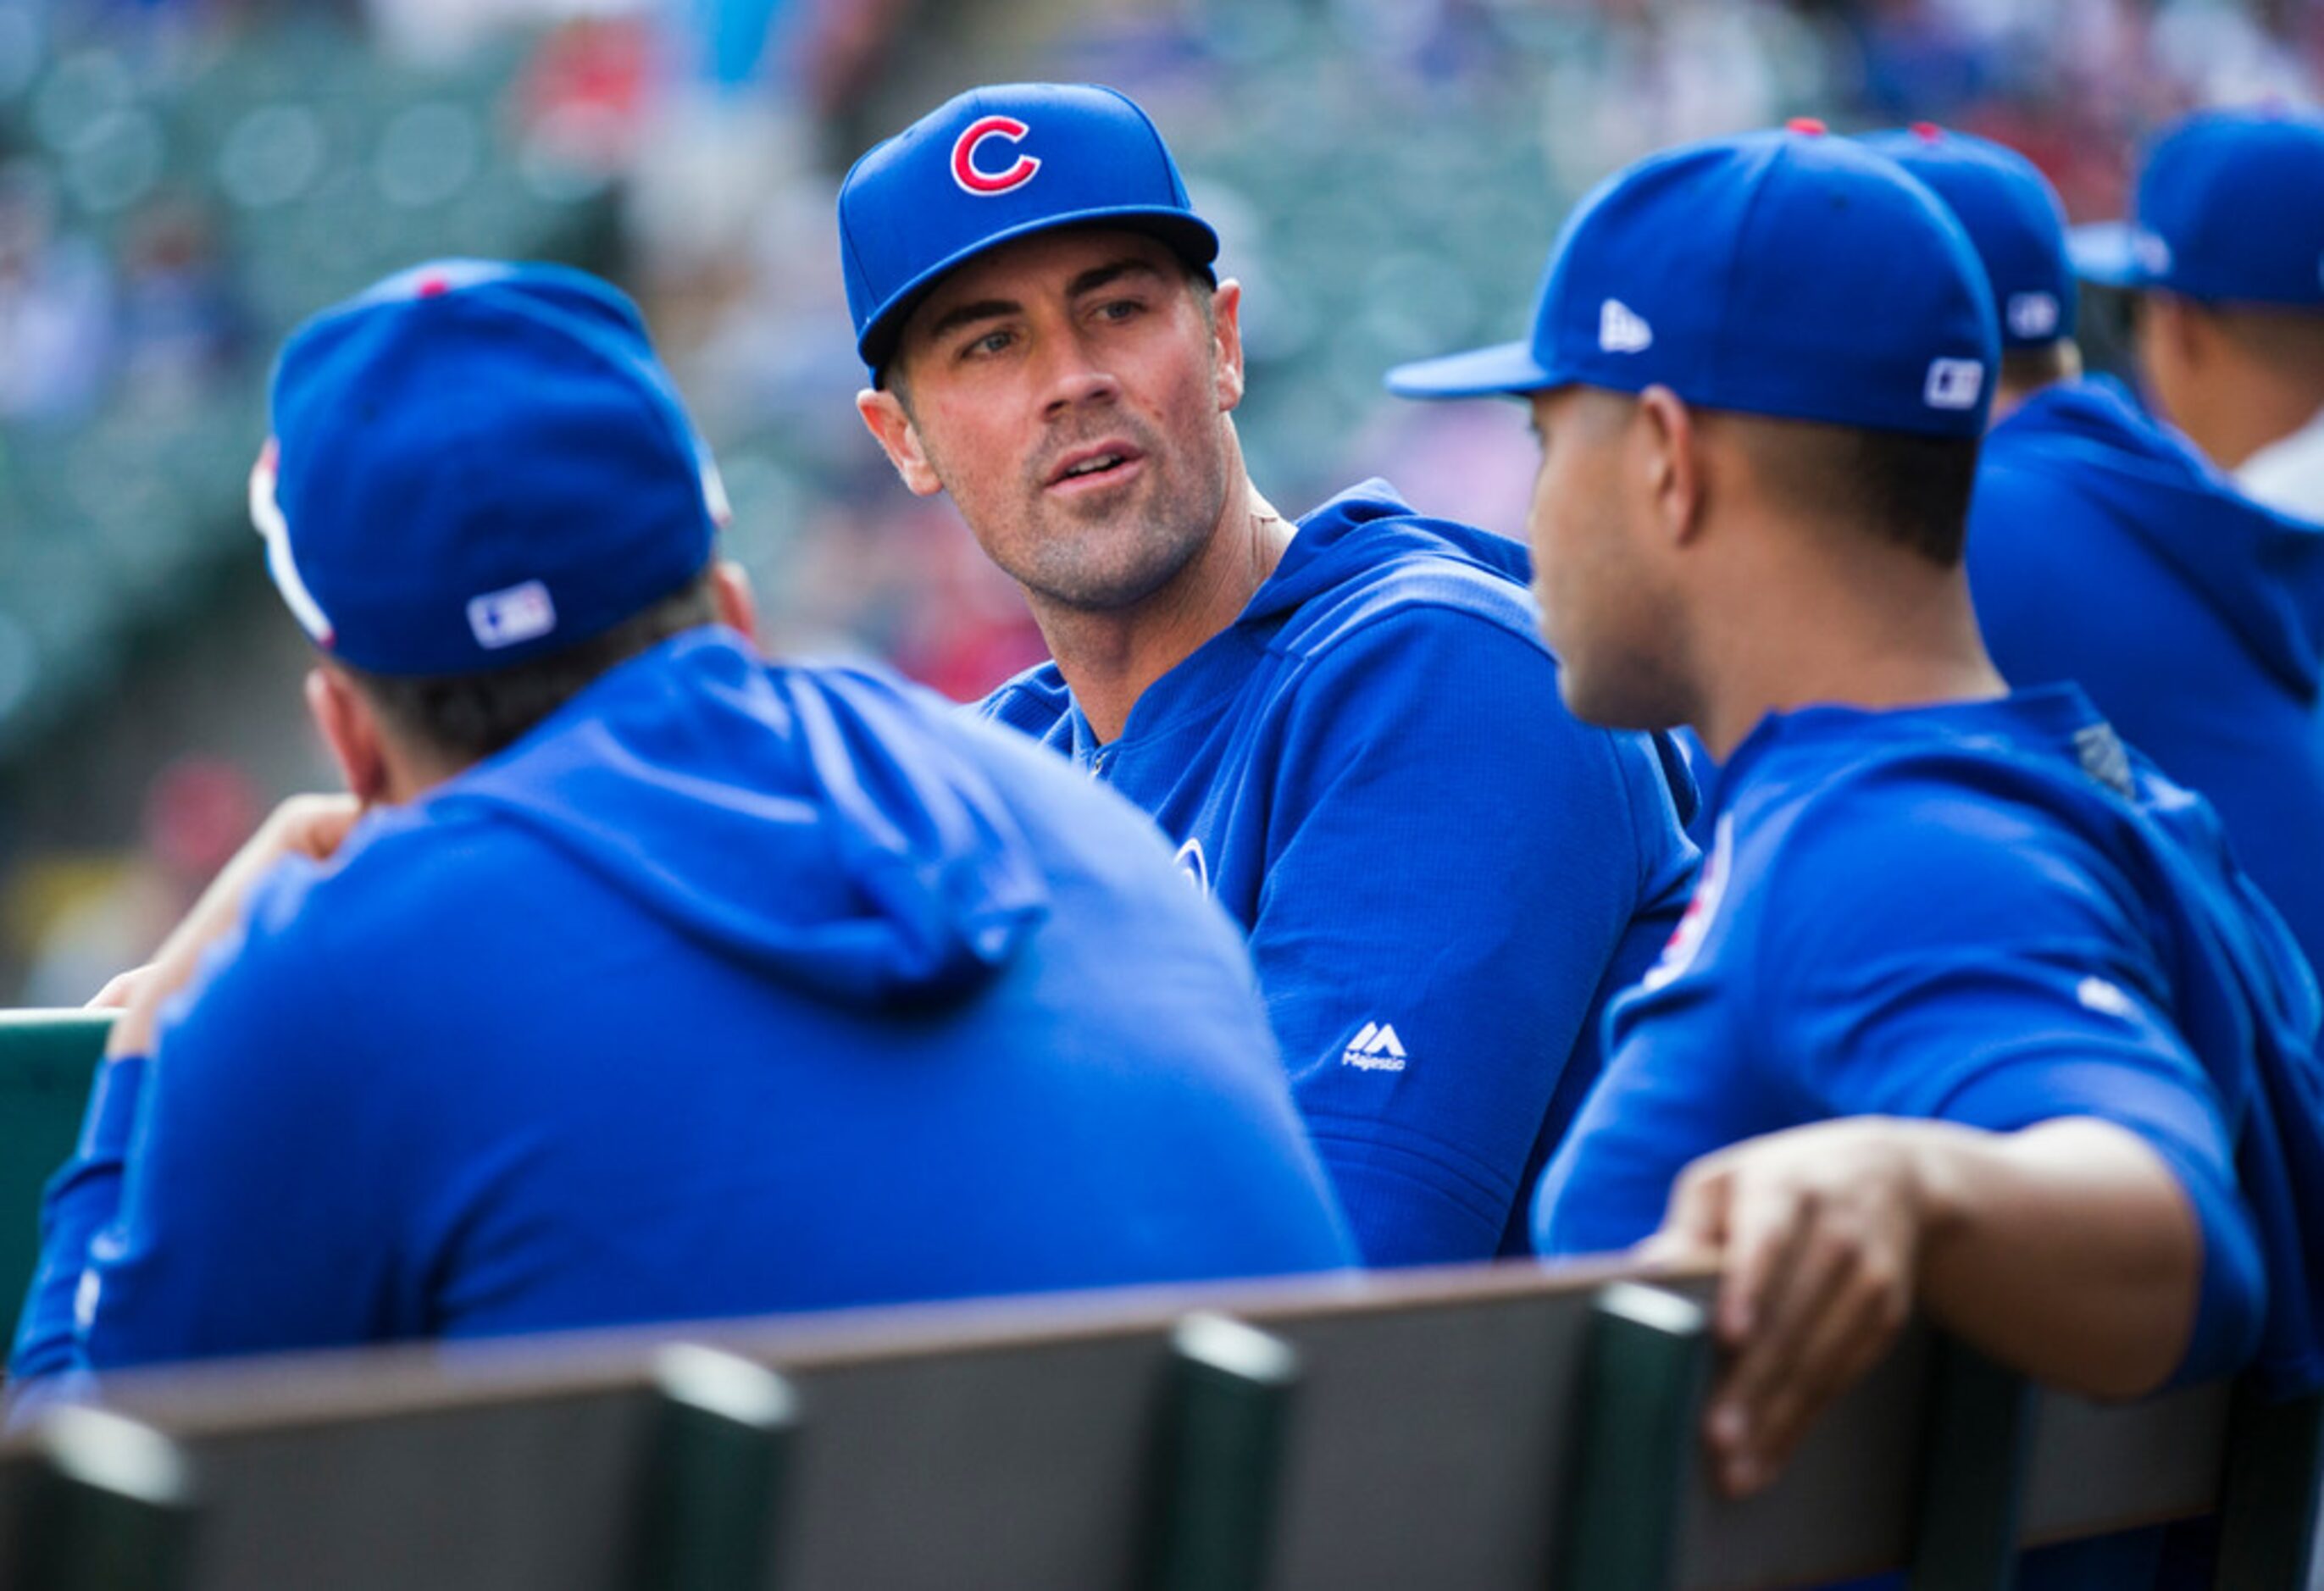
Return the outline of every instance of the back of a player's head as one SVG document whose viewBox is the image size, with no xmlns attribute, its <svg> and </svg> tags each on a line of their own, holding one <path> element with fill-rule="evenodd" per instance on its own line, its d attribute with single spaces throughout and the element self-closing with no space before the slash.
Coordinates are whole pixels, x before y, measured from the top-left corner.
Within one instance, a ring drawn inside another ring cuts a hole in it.
<svg viewBox="0 0 2324 1591">
<path fill-rule="evenodd" d="M 1939 198 L 1964 228 L 1989 281 L 2001 336 L 2000 387 L 2023 393 L 2078 374 L 2082 366 L 2075 339 L 2078 298 L 2067 246 L 2066 221 L 2061 199 L 2049 179 L 2023 154 L 1992 140 L 1922 122 L 1908 128 L 1866 134 L 1860 142 L 1899 164 Z"/>
<path fill-rule="evenodd" d="M 272 379 L 271 438 L 252 477 L 252 507 L 278 588 L 320 651 L 388 705 L 400 728 L 466 761 L 500 749 L 596 674 L 691 615 L 710 616 L 704 588 L 724 501 L 714 469 L 627 299 L 603 282 L 566 268 L 451 261 L 405 271 L 306 324 L 287 343 Z M 445 722 L 427 708 L 451 703 Z"/>
<path fill-rule="evenodd" d="M 1023 238 L 1066 227 L 1100 225 L 1149 233 L 1169 245 L 1191 270 L 1207 279 L 1220 245 L 1214 231 L 1194 212 L 1174 158 L 1144 110 L 1116 90 L 1090 85 L 1017 84 L 983 87 L 961 94 L 865 153 L 845 176 L 837 201 L 843 271 L 861 358 L 879 385 L 913 310 L 946 275 L 990 251 Z"/>
<path fill-rule="evenodd" d="M 1389 376 L 1391 389 L 1417 398 L 1534 392 L 1578 384 L 1629 395 L 1665 387 L 1690 406 L 1745 418 L 1738 431 L 1761 478 L 1789 495 L 1794 512 L 1850 521 L 1945 565 L 1956 561 L 2000 345 L 1987 277 L 1960 224 L 1926 188 L 1885 157 L 1803 123 L 1791 128 L 1691 145 L 1643 160 L 1600 187 L 1565 224 L 1545 274 L 1530 339 L 1402 368 Z M 1799 479 L 1798 457 L 1820 457 L 1824 467 Z"/>
</svg>

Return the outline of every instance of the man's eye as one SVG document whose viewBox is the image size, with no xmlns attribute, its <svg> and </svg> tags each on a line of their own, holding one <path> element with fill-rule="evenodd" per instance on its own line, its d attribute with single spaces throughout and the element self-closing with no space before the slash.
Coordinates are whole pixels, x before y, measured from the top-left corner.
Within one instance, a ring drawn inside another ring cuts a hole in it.
<svg viewBox="0 0 2324 1591">
<path fill-rule="evenodd" d="M 1130 299 L 1106 301 L 1100 305 L 1096 312 L 1100 318 L 1113 321 L 1122 321 L 1132 317 L 1143 310 L 1144 306 L 1141 301 Z"/>
<path fill-rule="evenodd" d="M 1006 349 L 1012 339 L 1011 334 L 1002 330 L 995 330 L 973 339 L 963 346 L 961 353 L 963 359 L 997 354 Z"/>
</svg>

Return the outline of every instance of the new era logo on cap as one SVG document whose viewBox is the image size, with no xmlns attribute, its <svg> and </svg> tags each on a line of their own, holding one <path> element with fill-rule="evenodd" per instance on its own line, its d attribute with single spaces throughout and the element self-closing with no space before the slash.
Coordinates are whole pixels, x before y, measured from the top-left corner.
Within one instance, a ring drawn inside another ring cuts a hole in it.
<svg viewBox="0 0 2324 1591">
<path fill-rule="evenodd" d="M 1978 361 L 1940 357 L 1930 364 L 1924 387 L 1924 401 L 1932 408 L 1948 410 L 1969 410 L 1976 408 L 1982 391 L 1985 366 Z"/>
<path fill-rule="evenodd" d="M 1601 305 L 1599 336 L 1600 348 L 1611 353 L 1638 353 L 1651 347 L 1654 340 L 1652 328 L 1645 319 L 1618 300 L 1609 298 Z"/>
</svg>

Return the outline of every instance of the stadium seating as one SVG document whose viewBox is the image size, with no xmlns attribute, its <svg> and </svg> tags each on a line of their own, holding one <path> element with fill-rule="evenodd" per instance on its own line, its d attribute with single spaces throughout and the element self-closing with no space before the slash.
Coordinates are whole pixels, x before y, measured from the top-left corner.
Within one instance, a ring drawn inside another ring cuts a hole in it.
<svg viewBox="0 0 2324 1591">
<path fill-rule="evenodd" d="M 1710 1494 L 1694 1454 L 1709 1356 L 1700 1275 L 1649 1288 L 1607 1267 L 1515 1267 L 991 1302 L 692 1328 L 676 1354 L 650 1334 L 592 1334 L 467 1347 L 315 1356 L 114 1378 L 109 1416 L 69 1410 L 0 1448 L 0 1572 L 13 1584 L 227 1591 L 755 1586 L 818 1588 L 1366 1587 L 1733 1588 L 1794 1584 L 1913 1564 L 1916 1586 L 2000 1586 L 2008 1548 L 2223 1510 L 2228 1586 L 2287 1591 L 2302 1586 L 2317 1476 L 2317 1402 L 2257 1409 L 2215 1384 L 2115 1409 L 2042 1394 L 1921 1331 L 1831 1414 L 1772 1491 L 1741 1505 Z"/>
</svg>

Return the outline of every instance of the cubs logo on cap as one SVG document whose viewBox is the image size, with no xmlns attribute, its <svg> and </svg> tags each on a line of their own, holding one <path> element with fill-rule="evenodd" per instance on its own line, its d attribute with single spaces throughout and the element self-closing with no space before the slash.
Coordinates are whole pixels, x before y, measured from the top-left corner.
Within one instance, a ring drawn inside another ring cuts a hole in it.
<svg viewBox="0 0 2324 1591">
<path fill-rule="evenodd" d="M 1031 131 L 1026 124 L 1008 115 L 991 115 L 972 123 L 954 143 L 951 165 L 954 180 L 967 192 L 986 197 L 1008 192 L 1031 179 L 1042 164 L 1038 157 L 1019 153 L 1005 170 L 988 172 L 978 166 L 977 151 L 990 140 L 1004 140 L 1012 144 L 1022 143 Z"/>
<path fill-rule="evenodd" d="M 1388 376 L 1391 391 L 1423 398 L 1533 392 L 1579 383 L 1631 393 L 1659 384 L 1703 407 L 1914 434 L 1974 437 L 1984 429 L 1999 339 L 1985 275 L 1960 225 L 1932 192 L 1888 160 L 1809 123 L 1792 127 L 1692 145 L 1650 157 L 1617 174 L 1585 198 L 1562 230 L 1543 280 L 1529 339 L 1399 367 Z"/>
<path fill-rule="evenodd" d="M 961 95 L 865 154 L 846 175 L 838 199 L 843 271 L 860 354 L 877 382 L 911 312 L 944 276 L 993 247 L 1065 225 L 1109 225 L 1146 232 L 1166 242 L 1193 268 L 1206 271 L 1218 253 L 1217 235 L 1193 210 L 1175 161 L 1145 112 L 1116 90 L 1094 86 L 1026 84 L 983 87 Z"/>
<path fill-rule="evenodd" d="M 495 670 L 597 635 L 682 586 L 706 566 L 726 504 L 715 471 L 627 299 L 595 278 L 565 268 L 447 261 L 400 274 L 300 327 L 278 361 L 271 394 L 272 434 L 250 477 L 250 506 L 277 589 L 315 644 L 358 668 L 390 676 L 451 676 Z"/>
</svg>

